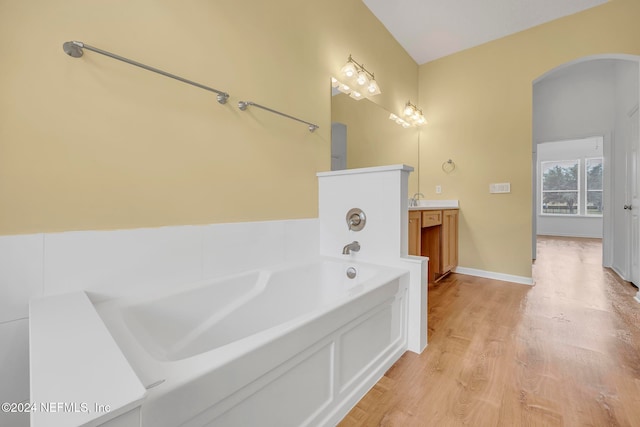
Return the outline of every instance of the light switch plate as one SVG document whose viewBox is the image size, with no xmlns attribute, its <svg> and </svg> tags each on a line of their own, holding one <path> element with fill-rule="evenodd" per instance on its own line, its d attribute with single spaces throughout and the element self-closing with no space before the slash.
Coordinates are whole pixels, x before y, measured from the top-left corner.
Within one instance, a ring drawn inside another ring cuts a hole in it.
<svg viewBox="0 0 640 427">
<path fill-rule="evenodd" d="M 491 183 L 489 187 L 489 192 L 493 194 L 500 193 L 510 193 L 510 183 Z"/>
</svg>

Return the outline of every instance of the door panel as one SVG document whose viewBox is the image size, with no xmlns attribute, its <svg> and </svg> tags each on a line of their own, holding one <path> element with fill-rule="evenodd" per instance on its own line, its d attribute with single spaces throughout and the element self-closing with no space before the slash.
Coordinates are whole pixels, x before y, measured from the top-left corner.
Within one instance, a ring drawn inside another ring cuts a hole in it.
<svg viewBox="0 0 640 427">
<path fill-rule="evenodd" d="M 630 256 L 630 279 L 635 285 L 640 285 L 640 199 L 639 195 L 640 187 L 640 174 L 638 173 L 639 149 L 640 142 L 639 133 L 639 117 L 637 108 L 630 118 L 631 122 L 631 134 L 629 151 L 630 159 L 629 169 L 630 173 L 629 191 L 630 195 L 630 229 L 631 233 Z"/>
</svg>

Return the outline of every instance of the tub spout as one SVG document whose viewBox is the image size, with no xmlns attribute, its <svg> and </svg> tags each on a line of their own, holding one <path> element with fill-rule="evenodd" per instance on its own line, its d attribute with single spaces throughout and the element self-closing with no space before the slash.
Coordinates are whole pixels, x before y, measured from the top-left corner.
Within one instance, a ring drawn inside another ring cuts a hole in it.
<svg viewBox="0 0 640 427">
<path fill-rule="evenodd" d="M 353 250 L 353 252 L 357 252 L 360 250 L 360 246 L 359 242 L 355 241 L 344 246 L 342 253 L 343 254 L 350 254 Z"/>
</svg>

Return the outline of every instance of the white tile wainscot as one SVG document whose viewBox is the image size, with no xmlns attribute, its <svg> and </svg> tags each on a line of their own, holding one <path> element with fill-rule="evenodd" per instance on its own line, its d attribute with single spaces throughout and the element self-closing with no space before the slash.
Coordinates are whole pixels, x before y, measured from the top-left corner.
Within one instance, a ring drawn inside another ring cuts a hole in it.
<svg viewBox="0 0 640 427">
<path fill-rule="evenodd" d="M 44 263 L 44 285 L 45 294 L 54 294 L 80 290 L 90 291 L 93 298 L 113 298 L 130 292 L 136 288 L 147 287 L 170 286 L 199 280 L 202 276 L 202 226 L 176 226 L 168 227 L 105 231 L 86 231 L 45 234 Z"/>
<path fill-rule="evenodd" d="M 28 319 L 22 319 L 9 322 L 0 323 L 0 360 L 0 403 L 23 403 L 29 401 L 29 370 Z M 29 414 L 25 412 L 8 412 L 0 411 L 0 426 L 23 427 L 29 427 Z"/>
<path fill-rule="evenodd" d="M 319 236 L 318 218 L 303 219 L 134 229 L 98 231 L 77 231 L 4 236 L 0 236 L 0 313 L 0 337 L 3 343 L 0 353 L 0 395 L 2 401 L 18 403 L 29 401 L 29 364 L 28 307 L 30 298 L 81 290 L 89 292 L 92 298 L 102 299 L 180 286 L 214 275 L 229 275 L 229 269 L 240 270 L 253 268 L 266 262 L 260 255 L 268 256 L 269 262 L 298 260 L 318 256 Z M 0 413 L 0 426 L 29 427 L 29 414 Z M 263 252 L 254 251 L 251 256 L 242 256 L 244 247 L 239 242 L 254 244 Z"/>
<path fill-rule="evenodd" d="M 31 235 L 0 236 L 0 289 L 2 293 L 0 300 L 0 323 L 28 317 L 28 304 L 30 297 L 43 294 L 43 234 L 29 234 Z"/>
</svg>

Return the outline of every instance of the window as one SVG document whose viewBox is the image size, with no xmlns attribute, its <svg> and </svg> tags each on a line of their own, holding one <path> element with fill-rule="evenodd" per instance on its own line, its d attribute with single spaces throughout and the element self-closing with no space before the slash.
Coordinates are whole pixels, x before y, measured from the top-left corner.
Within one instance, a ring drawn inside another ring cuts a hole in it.
<svg viewBox="0 0 640 427">
<path fill-rule="evenodd" d="M 581 159 L 556 161 L 544 161 L 540 163 L 542 175 L 541 198 L 542 203 L 541 214 L 562 215 L 574 215 L 601 216 L 603 212 L 603 157 L 584 159 L 584 168 Z M 584 180 L 580 179 L 584 174 Z"/>
<path fill-rule="evenodd" d="M 586 188 L 586 215 L 602 215 L 603 191 L 603 158 L 587 158 L 585 161 L 586 174 L 585 172 Z"/>
<path fill-rule="evenodd" d="M 579 172 L 580 160 L 568 160 L 566 161 L 551 161 L 541 162 L 542 176 L 542 208 L 541 213 L 546 214 L 579 215 L 580 197 L 580 185 Z"/>
</svg>

